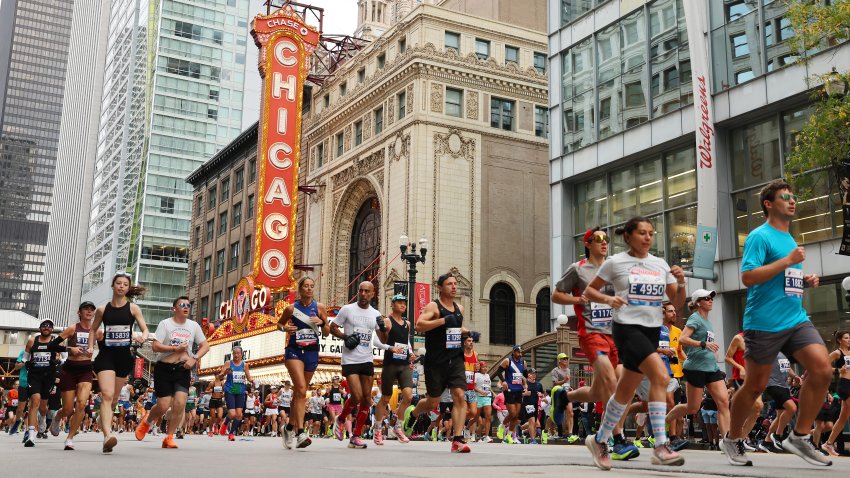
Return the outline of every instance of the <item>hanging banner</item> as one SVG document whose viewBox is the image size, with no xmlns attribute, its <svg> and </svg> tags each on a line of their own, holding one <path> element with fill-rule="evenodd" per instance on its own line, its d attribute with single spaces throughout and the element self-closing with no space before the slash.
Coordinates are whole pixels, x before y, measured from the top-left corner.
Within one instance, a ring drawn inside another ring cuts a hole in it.
<svg viewBox="0 0 850 478">
<path fill-rule="evenodd" d="M 431 284 L 417 282 L 414 285 L 414 296 L 413 301 L 409 300 L 409 304 L 412 304 L 413 311 L 414 323 L 422 313 L 425 307 L 431 300 Z"/>
<path fill-rule="evenodd" d="M 267 15 L 259 14 L 252 22 L 252 34 L 259 49 L 259 71 L 263 81 L 258 138 L 258 170 L 255 247 L 253 270 L 254 281 L 269 288 L 273 293 L 294 287 L 295 214 L 297 206 L 298 169 L 299 165 L 303 90 L 309 67 L 310 58 L 320 38 L 319 32 L 311 26 L 289 5 Z"/>
<path fill-rule="evenodd" d="M 682 3 L 686 20 L 691 64 L 695 119 L 697 187 L 698 200 L 697 223 L 693 268 L 693 277 L 709 280 L 715 280 L 714 263 L 717 247 L 717 181 L 714 119 L 711 92 L 712 93 L 708 60 L 708 47 L 706 35 L 708 19 L 707 2 L 698 2 L 686 1 Z"/>
<path fill-rule="evenodd" d="M 145 364 L 145 359 L 137 357 L 134 364 L 134 371 L 133 378 L 142 378 L 144 374 Z"/>
<path fill-rule="evenodd" d="M 839 196 L 841 203 L 843 218 L 843 232 L 841 245 L 838 253 L 842 255 L 846 255 L 850 256 L 850 158 L 839 162 L 836 171 L 836 175 L 838 183 Z"/>
</svg>

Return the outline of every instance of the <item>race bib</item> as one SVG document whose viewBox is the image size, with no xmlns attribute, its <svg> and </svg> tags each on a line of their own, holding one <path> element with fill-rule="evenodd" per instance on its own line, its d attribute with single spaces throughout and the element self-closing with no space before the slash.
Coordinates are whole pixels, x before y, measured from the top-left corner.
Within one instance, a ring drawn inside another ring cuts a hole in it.
<svg viewBox="0 0 850 478">
<path fill-rule="evenodd" d="M 665 278 L 660 271 L 649 270 L 641 267 L 633 267 L 629 273 L 629 290 L 627 296 L 627 302 L 631 305 L 661 307 L 663 298 L 666 287 Z"/>
<path fill-rule="evenodd" d="M 89 336 L 89 332 L 76 332 L 76 342 L 77 346 L 84 350 L 88 350 Z"/>
<path fill-rule="evenodd" d="M 520 373 L 513 372 L 515 373 L 512 373 L 512 379 L 511 384 L 514 385 L 522 385 L 522 381 L 523 375 Z"/>
<path fill-rule="evenodd" d="M 845 366 L 846 366 L 850 367 L 850 355 L 845 355 L 844 358 Z"/>
<path fill-rule="evenodd" d="M 446 327 L 446 349 L 456 349 L 461 348 L 462 344 L 461 343 L 462 328 L 458 327 L 454 328 L 450 328 Z"/>
<path fill-rule="evenodd" d="M 484 382 L 481 387 L 485 392 L 490 392 L 491 388 L 491 383 L 489 382 Z"/>
<path fill-rule="evenodd" d="M 370 348 L 372 339 L 372 330 L 367 328 L 355 328 L 355 333 L 359 339 L 359 346 L 361 347 Z"/>
<path fill-rule="evenodd" d="M 709 343 L 715 342 L 715 335 L 713 331 L 707 331 L 706 334 L 706 342 Z"/>
<path fill-rule="evenodd" d="M 298 329 L 296 332 L 295 339 L 296 345 L 300 347 L 305 347 L 315 345 L 319 343 L 318 337 L 315 332 L 311 329 Z"/>
<path fill-rule="evenodd" d="M 223 387 L 219 386 L 214 386 L 213 391 L 215 393 L 221 393 L 223 391 Z"/>
<path fill-rule="evenodd" d="M 790 361 L 787 359 L 779 359 L 778 361 L 780 372 L 784 374 L 789 372 L 790 370 Z"/>
<path fill-rule="evenodd" d="M 670 348 L 670 343 L 669 341 L 661 340 L 659 342 L 659 348 Z"/>
<path fill-rule="evenodd" d="M 527 414 L 532 414 L 535 412 L 535 408 L 537 408 L 533 405 L 525 405 L 525 409 Z"/>
<path fill-rule="evenodd" d="M 408 349 L 407 344 L 395 343 L 394 346 L 396 348 L 401 348 L 402 352 L 401 353 L 397 353 L 393 352 L 393 356 L 392 354 L 393 359 L 400 360 L 407 360 L 408 356 Z"/>
<path fill-rule="evenodd" d="M 337 403 L 341 403 L 342 399 L 341 393 L 334 393 L 332 397 L 333 401 Z"/>
<path fill-rule="evenodd" d="M 468 384 L 472 384 L 474 380 L 474 372 L 470 371 L 466 370 L 468 371 L 465 371 L 466 383 Z"/>
<path fill-rule="evenodd" d="M 32 356 L 32 362 L 34 367 L 48 367 L 50 364 L 51 352 L 34 352 Z"/>
<path fill-rule="evenodd" d="M 246 377 L 244 371 L 233 371 L 232 374 L 232 382 L 235 384 L 244 384 L 245 382 Z"/>
<path fill-rule="evenodd" d="M 10 405 L 13 407 L 17 407 L 19 402 L 19 400 L 17 399 L 12 399 Z"/>
<path fill-rule="evenodd" d="M 591 302 L 591 322 L 594 327 L 602 328 L 611 327 L 613 311 L 612 307 L 606 304 Z"/>
<path fill-rule="evenodd" d="M 785 271 L 784 292 L 787 297 L 798 298 L 802 299 L 804 283 L 802 269 L 788 268 Z"/>
<path fill-rule="evenodd" d="M 107 325 L 104 336 L 105 344 L 108 347 L 126 347 L 130 346 L 131 338 L 131 325 Z"/>
</svg>

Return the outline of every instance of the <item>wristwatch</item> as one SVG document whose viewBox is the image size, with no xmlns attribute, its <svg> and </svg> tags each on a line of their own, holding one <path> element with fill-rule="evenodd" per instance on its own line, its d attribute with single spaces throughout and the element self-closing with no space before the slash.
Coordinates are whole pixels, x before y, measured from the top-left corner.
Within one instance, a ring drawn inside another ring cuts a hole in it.
<svg viewBox="0 0 850 478">
<path fill-rule="evenodd" d="M 700 343 L 700 347 L 703 349 L 707 348 L 706 347 L 706 343 L 705 341 L 701 341 Z"/>
</svg>

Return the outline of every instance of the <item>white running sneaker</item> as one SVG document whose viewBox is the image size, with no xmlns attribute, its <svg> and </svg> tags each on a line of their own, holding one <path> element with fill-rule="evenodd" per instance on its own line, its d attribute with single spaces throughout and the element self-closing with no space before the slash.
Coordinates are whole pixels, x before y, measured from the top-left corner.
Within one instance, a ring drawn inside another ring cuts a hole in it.
<svg viewBox="0 0 850 478">
<path fill-rule="evenodd" d="M 829 458 L 818 451 L 811 442 L 811 435 L 798 436 L 792 431 L 783 443 L 783 450 L 789 451 L 799 456 L 807 462 L 813 465 L 827 466 L 831 466 L 832 462 Z"/>
<path fill-rule="evenodd" d="M 725 437 L 720 441 L 720 446 L 727 459 L 732 465 L 745 466 L 752 466 L 752 462 L 747 458 L 744 446 L 744 441 L 741 439 L 732 439 Z"/>
<path fill-rule="evenodd" d="M 287 430 L 285 426 L 281 428 L 281 434 L 283 445 L 286 449 L 292 449 L 292 444 L 294 437 L 294 430 Z"/>
<path fill-rule="evenodd" d="M 302 432 L 297 436 L 296 443 L 295 447 L 299 449 L 305 448 L 311 445 L 312 441 L 306 433 Z"/>
</svg>

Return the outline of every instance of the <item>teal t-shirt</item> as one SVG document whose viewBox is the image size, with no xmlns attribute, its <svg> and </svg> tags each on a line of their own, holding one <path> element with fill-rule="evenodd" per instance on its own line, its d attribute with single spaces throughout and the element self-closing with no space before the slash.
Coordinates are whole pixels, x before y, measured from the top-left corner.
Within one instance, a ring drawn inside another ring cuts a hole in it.
<svg viewBox="0 0 850 478">
<path fill-rule="evenodd" d="M 19 371 L 19 386 L 26 388 L 28 384 L 28 370 L 24 362 L 23 357 L 25 353 L 25 350 L 22 350 L 19 354 L 17 361 L 19 363 L 24 363 L 24 365 Z"/>
<path fill-rule="evenodd" d="M 803 279 L 802 264 L 796 264 L 763 283 L 754 285 L 748 288 L 747 302 L 744 314 L 743 329 L 747 330 L 777 332 L 789 329 L 808 320 L 807 315 L 802 305 L 803 287 Z M 774 262 L 787 256 L 798 245 L 789 233 L 779 231 L 766 223 L 751 231 L 745 242 L 741 271 L 746 272 Z"/>
<path fill-rule="evenodd" d="M 687 358 L 683 365 L 683 369 L 710 372 L 719 371 L 716 360 L 716 354 L 710 350 L 699 347 L 683 347 Z M 710 321 L 702 318 L 698 312 L 694 312 L 688 319 L 684 327 L 694 329 L 690 338 L 699 342 L 705 341 L 707 343 L 716 342 L 713 326 Z"/>
</svg>

